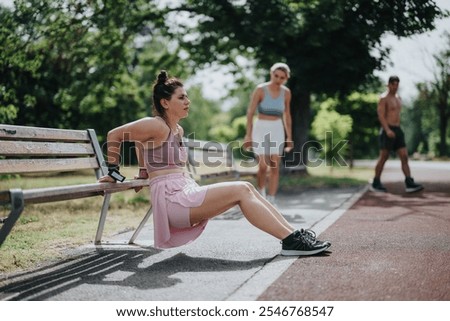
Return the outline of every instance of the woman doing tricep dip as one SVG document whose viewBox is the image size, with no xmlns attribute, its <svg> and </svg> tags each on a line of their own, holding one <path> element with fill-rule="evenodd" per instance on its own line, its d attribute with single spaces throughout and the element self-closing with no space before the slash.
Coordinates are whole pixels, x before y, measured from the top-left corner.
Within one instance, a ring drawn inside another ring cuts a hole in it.
<svg viewBox="0 0 450 321">
<path fill-rule="evenodd" d="M 109 174 L 100 178 L 99 182 L 116 182 L 119 173 L 120 151 L 121 143 L 126 140 L 134 142 L 141 147 L 142 154 L 139 158 L 140 166 L 145 167 L 139 171 L 139 178 L 149 178 L 153 211 L 155 248 L 169 248 L 184 245 L 196 239 L 203 231 L 209 219 L 222 213 L 234 206 L 238 205 L 247 220 L 259 229 L 282 241 L 281 255 L 313 255 L 329 248 L 330 243 L 317 240 L 313 231 L 301 229 L 297 230 L 289 224 L 277 209 L 261 196 L 250 183 L 241 181 L 231 182 L 222 182 L 200 187 L 188 174 L 186 170 L 187 153 L 182 144 L 183 128 L 177 123 L 189 115 L 190 101 L 181 81 L 168 75 L 166 71 L 161 71 L 153 87 L 153 100 L 155 117 L 146 117 L 113 129 L 107 134 L 107 157 Z"/>
</svg>

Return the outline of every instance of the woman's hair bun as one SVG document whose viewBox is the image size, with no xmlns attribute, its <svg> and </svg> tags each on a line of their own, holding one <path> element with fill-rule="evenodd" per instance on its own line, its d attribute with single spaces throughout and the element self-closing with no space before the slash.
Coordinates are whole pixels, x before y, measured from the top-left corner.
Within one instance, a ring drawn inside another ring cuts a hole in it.
<svg viewBox="0 0 450 321">
<path fill-rule="evenodd" d="M 167 80 L 168 79 L 168 75 L 167 71 L 163 70 L 161 70 L 158 76 L 157 82 L 160 83 L 164 84 Z"/>
</svg>

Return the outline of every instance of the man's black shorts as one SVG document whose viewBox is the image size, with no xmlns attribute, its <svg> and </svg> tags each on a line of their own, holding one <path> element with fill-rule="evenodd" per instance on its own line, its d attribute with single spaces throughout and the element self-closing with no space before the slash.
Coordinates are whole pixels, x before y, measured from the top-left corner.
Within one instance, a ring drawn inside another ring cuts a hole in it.
<svg viewBox="0 0 450 321">
<path fill-rule="evenodd" d="M 389 127 L 395 134 L 395 138 L 389 138 L 386 133 L 386 131 L 382 128 L 380 129 L 379 140 L 380 149 L 386 149 L 390 151 L 395 151 L 406 146 L 405 140 L 404 133 L 400 127 L 394 126 L 389 126 Z"/>
</svg>

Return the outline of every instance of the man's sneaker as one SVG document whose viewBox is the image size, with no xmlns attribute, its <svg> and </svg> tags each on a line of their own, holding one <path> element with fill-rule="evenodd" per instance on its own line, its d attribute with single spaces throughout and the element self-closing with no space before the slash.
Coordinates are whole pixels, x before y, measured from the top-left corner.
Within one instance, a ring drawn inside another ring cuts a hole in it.
<svg viewBox="0 0 450 321">
<path fill-rule="evenodd" d="M 370 187 L 370 190 L 374 192 L 387 192 L 387 190 L 381 182 L 379 178 L 374 178 L 372 183 Z"/>
<path fill-rule="evenodd" d="M 405 180 L 405 188 L 406 192 L 410 193 L 422 190 L 424 188 L 422 185 L 415 183 L 413 178 L 409 177 L 408 176 Z"/>
<path fill-rule="evenodd" d="M 326 242 L 318 241 L 313 231 L 301 229 L 300 231 L 296 231 L 289 236 L 290 240 L 282 240 L 282 248 L 281 255 L 288 256 L 300 256 L 313 255 L 324 251 L 330 247 L 331 243 L 327 241 Z"/>
</svg>

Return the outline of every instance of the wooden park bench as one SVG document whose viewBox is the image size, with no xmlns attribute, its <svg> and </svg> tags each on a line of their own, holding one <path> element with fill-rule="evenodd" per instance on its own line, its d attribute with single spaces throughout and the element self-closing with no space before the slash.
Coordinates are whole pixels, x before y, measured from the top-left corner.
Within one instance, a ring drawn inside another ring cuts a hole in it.
<svg viewBox="0 0 450 321">
<path fill-rule="evenodd" d="M 257 171 L 258 166 L 254 159 L 249 158 L 236 160 L 233 154 L 233 149 L 232 145 L 219 142 L 190 139 L 183 139 L 184 146 L 188 147 L 188 169 L 192 177 L 201 183 L 210 179 L 217 179 L 221 180 L 232 179 L 237 180 L 247 176 L 255 176 Z"/>
<path fill-rule="evenodd" d="M 32 127 L 0 124 L 0 175 L 9 174 L 41 173 L 54 172 L 67 172 L 91 169 L 95 174 L 94 181 L 100 177 L 107 174 L 103 154 L 94 129 L 74 130 Z M 97 183 L 28 189 L 16 188 L 0 191 L 0 206 L 10 206 L 10 212 L 8 216 L 0 219 L 0 247 L 6 238 L 23 211 L 25 206 L 29 204 L 45 203 L 97 196 L 103 196 L 103 202 L 94 243 L 100 244 L 112 194 L 140 187 L 148 187 L 148 180 L 139 180 L 127 180 L 121 183 Z M 189 160 L 188 169 L 192 177 L 201 183 L 209 179 L 239 179 L 244 176 L 256 175 L 257 166 L 250 161 L 248 167 L 239 166 L 233 159 L 233 151 L 230 145 L 217 142 L 188 139 L 184 139 L 184 144 L 188 149 Z M 152 214 L 151 205 L 149 209 L 128 242 L 132 244 Z"/>
<path fill-rule="evenodd" d="M 99 177 L 106 175 L 108 171 L 105 165 L 103 154 L 94 129 L 80 130 L 75 130 L 44 128 L 0 124 L 0 175 L 9 174 L 39 173 L 50 172 L 70 172 L 89 169 L 93 170 L 93 181 L 96 183 L 38 188 L 25 190 L 18 188 L 0 191 L 0 205 L 10 207 L 10 212 L 8 216 L 0 219 L 0 247 L 6 238 L 23 211 L 25 206 L 29 204 L 43 203 L 83 198 L 95 196 L 103 196 L 103 201 L 94 244 L 100 244 L 112 193 L 148 186 L 148 180 L 127 180 L 121 183 L 100 183 L 96 182 Z M 145 216 L 143 221 L 138 227 L 128 243 L 133 243 L 145 222 L 151 214 L 151 204 Z M 63 175 L 60 180 L 65 180 Z"/>
<path fill-rule="evenodd" d="M 250 158 L 245 159 L 235 159 L 234 154 L 233 145 L 212 141 L 184 138 L 183 143 L 188 149 L 188 169 L 192 177 L 197 181 L 201 183 L 207 181 L 208 179 L 225 180 L 227 179 L 238 180 L 248 176 L 255 176 L 258 166 L 254 159 Z"/>
<path fill-rule="evenodd" d="M 229 179 L 238 180 L 247 178 L 256 177 L 258 168 L 258 163 L 254 155 L 250 154 L 244 155 L 241 154 L 240 157 L 236 157 L 235 153 L 241 153 L 238 147 L 233 145 L 214 141 L 208 141 L 184 138 L 183 143 L 188 149 L 188 154 L 189 158 L 188 167 L 191 176 L 201 183 L 210 180 L 224 180 Z M 297 173 L 304 173 L 305 169 L 305 165 L 291 165 L 287 165 L 281 166 L 281 170 L 285 175 L 289 175 Z"/>
</svg>

